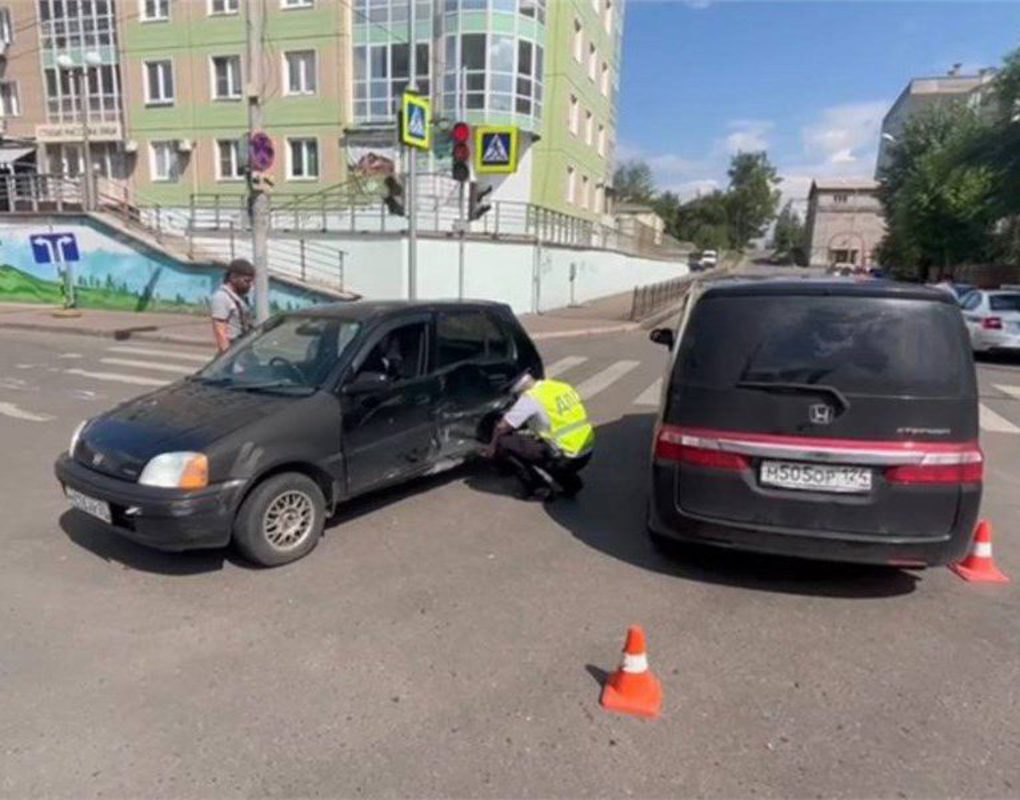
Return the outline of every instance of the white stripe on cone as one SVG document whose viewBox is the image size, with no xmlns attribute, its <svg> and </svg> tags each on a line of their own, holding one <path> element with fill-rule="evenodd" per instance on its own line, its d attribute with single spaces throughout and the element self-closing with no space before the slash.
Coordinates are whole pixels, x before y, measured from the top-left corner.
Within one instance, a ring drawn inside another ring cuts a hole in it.
<svg viewBox="0 0 1020 800">
<path fill-rule="evenodd" d="M 988 559 L 992 558 L 992 546 L 990 542 L 975 542 L 973 548 L 972 555 L 979 558 L 984 558 Z"/>
<path fill-rule="evenodd" d="M 624 653 L 621 669 L 625 672 L 630 673 L 642 673 L 648 670 L 648 663 L 646 653 L 634 654 Z"/>
</svg>

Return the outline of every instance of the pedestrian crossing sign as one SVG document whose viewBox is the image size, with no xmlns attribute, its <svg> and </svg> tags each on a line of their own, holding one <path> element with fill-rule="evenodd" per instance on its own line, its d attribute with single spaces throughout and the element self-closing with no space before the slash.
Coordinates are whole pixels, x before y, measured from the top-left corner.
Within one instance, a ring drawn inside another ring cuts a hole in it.
<svg viewBox="0 0 1020 800">
<path fill-rule="evenodd" d="M 431 107 L 430 100 L 415 93 L 408 92 L 403 94 L 401 121 L 401 141 L 408 146 L 428 150 L 431 146 Z"/>
<path fill-rule="evenodd" d="M 480 126 L 475 129 L 474 167 L 477 174 L 510 174 L 515 172 L 517 168 L 519 145 L 519 128 L 512 126 Z"/>
</svg>

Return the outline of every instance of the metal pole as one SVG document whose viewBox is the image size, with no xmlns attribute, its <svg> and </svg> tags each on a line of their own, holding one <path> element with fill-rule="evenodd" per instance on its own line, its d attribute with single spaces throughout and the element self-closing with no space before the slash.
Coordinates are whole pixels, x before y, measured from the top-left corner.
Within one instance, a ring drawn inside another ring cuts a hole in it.
<svg viewBox="0 0 1020 800">
<path fill-rule="evenodd" d="M 252 171 L 248 169 L 248 208 L 252 232 L 253 265 L 255 269 L 255 316 L 258 323 L 264 322 L 269 315 L 268 235 L 269 231 L 269 197 L 254 181 Z M 265 12 L 265 0 L 245 0 L 248 84 L 251 88 L 248 98 L 248 141 L 263 125 L 262 91 L 263 39 L 263 20 Z"/>
<path fill-rule="evenodd" d="M 416 213 L 417 147 L 408 147 L 408 178 L 405 188 L 405 210 L 408 220 L 408 298 L 413 301 L 417 296 L 417 222 Z M 416 48 L 416 0 L 408 0 L 408 54 L 409 74 L 407 92 L 417 92 L 416 73 L 417 69 Z"/>
<path fill-rule="evenodd" d="M 464 300 L 465 271 L 465 242 L 467 225 L 465 211 L 465 193 L 464 182 L 459 182 L 458 191 L 458 299 Z M 465 88 L 463 84 L 464 76 L 464 68 L 462 64 L 457 75 L 457 89 L 456 98 L 459 120 L 465 120 Z"/>
<path fill-rule="evenodd" d="M 74 71 L 77 81 L 78 97 L 82 112 L 82 137 L 84 162 L 83 187 L 85 210 L 91 210 L 93 206 L 91 146 L 89 132 L 89 114 L 87 92 L 87 81 L 84 67 L 76 67 Z M 85 86 L 85 91 L 83 94 L 83 82 Z"/>
</svg>

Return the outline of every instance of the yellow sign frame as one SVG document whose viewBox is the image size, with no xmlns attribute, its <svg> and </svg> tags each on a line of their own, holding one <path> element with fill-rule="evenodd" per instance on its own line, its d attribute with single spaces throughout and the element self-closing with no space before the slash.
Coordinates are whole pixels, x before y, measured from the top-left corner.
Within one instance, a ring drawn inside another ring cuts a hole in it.
<svg viewBox="0 0 1020 800">
<path fill-rule="evenodd" d="M 430 150 L 432 143 L 432 124 L 431 103 L 429 99 L 415 93 L 405 92 L 402 97 L 401 130 L 401 140 L 404 145 L 424 150 Z M 410 112 L 412 107 L 420 108 L 424 116 L 425 130 L 424 138 L 415 135 L 409 130 Z"/>
<path fill-rule="evenodd" d="M 480 126 L 473 129 L 475 134 L 473 160 L 476 174 L 511 174 L 516 172 L 518 166 L 520 137 L 520 129 L 515 126 Z M 484 152 L 483 141 L 486 135 L 503 134 L 509 135 L 510 147 L 509 164 L 485 165 L 484 160 Z"/>
</svg>

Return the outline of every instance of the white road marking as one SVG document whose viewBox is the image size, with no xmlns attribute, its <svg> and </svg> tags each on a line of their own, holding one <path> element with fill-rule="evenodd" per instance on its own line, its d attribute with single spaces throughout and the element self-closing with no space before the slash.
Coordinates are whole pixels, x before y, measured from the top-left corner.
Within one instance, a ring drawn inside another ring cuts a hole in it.
<svg viewBox="0 0 1020 800">
<path fill-rule="evenodd" d="M 660 377 L 634 400 L 634 405 L 653 406 L 658 406 L 661 394 L 662 380 Z"/>
<path fill-rule="evenodd" d="M 15 404 L 7 402 L 0 402 L 0 414 L 17 419 L 35 422 L 46 422 L 52 420 L 53 416 L 36 414 L 21 409 Z"/>
<path fill-rule="evenodd" d="M 83 357 L 82 354 L 76 353 L 63 353 L 58 357 L 64 359 L 79 359 Z"/>
<path fill-rule="evenodd" d="M 30 369 L 40 365 L 28 363 L 20 363 L 15 365 L 17 369 Z"/>
<path fill-rule="evenodd" d="M 108 352 L 120 353 L 130 355 L 155 356 L 196 362 L 202 364 L 206 363 L 212 359 L 212 354 L 205 355 L 189 352 L 130 346 L 112 346 L 107 348 Z"/>
<path fill-rule="evenodd" d="M 1020 400 L 1020 386 L 1010 385 L 1001 385 L 993 384 L 994 388 L 1015 399 Z"/>
<path fill-rule="evenodd" d="M 630 360 L 620 360 L 576 386 L 577 391 L 584 400 L 590 399 L 610 386 L 639 365 L 640 361 Z"/>
<path fill-rule="evenodd" d="M 979 404 L 979 420 L 981 429 L 990 432 L 1015 434 L 1020 433 L 1020 428 L 1005 418 L 983 404 Z"/>
<path fill-rule="evenodd" d="M 147 386 L 165 386 L 169 381 L 165 380 L 118 373 L 100 372 L 94 372 L 76 368 L 65 370 L 65 374 L 74 375 L 99 380 L 117 382 Z"/>
<path fill-rule="evenodd" d="M 181 374 L 189 374 L 194 372 L 198 368 L 189 366 L 172 364 L 161 364 L 130 359 L 112 358 L 101 358 L 100 363 L 118 366 L 133 367 L 152 370 L 170 372 Z"/>
<path fill-rule="evenodd" d="M 575 356 L 568 356 L 557 361 L 547 367 L 545 371 L 546 377 L 553 378 L 564 373 L 568 370 L 581 364 L 589 360 L 585 357 Z"/>
</svg>

